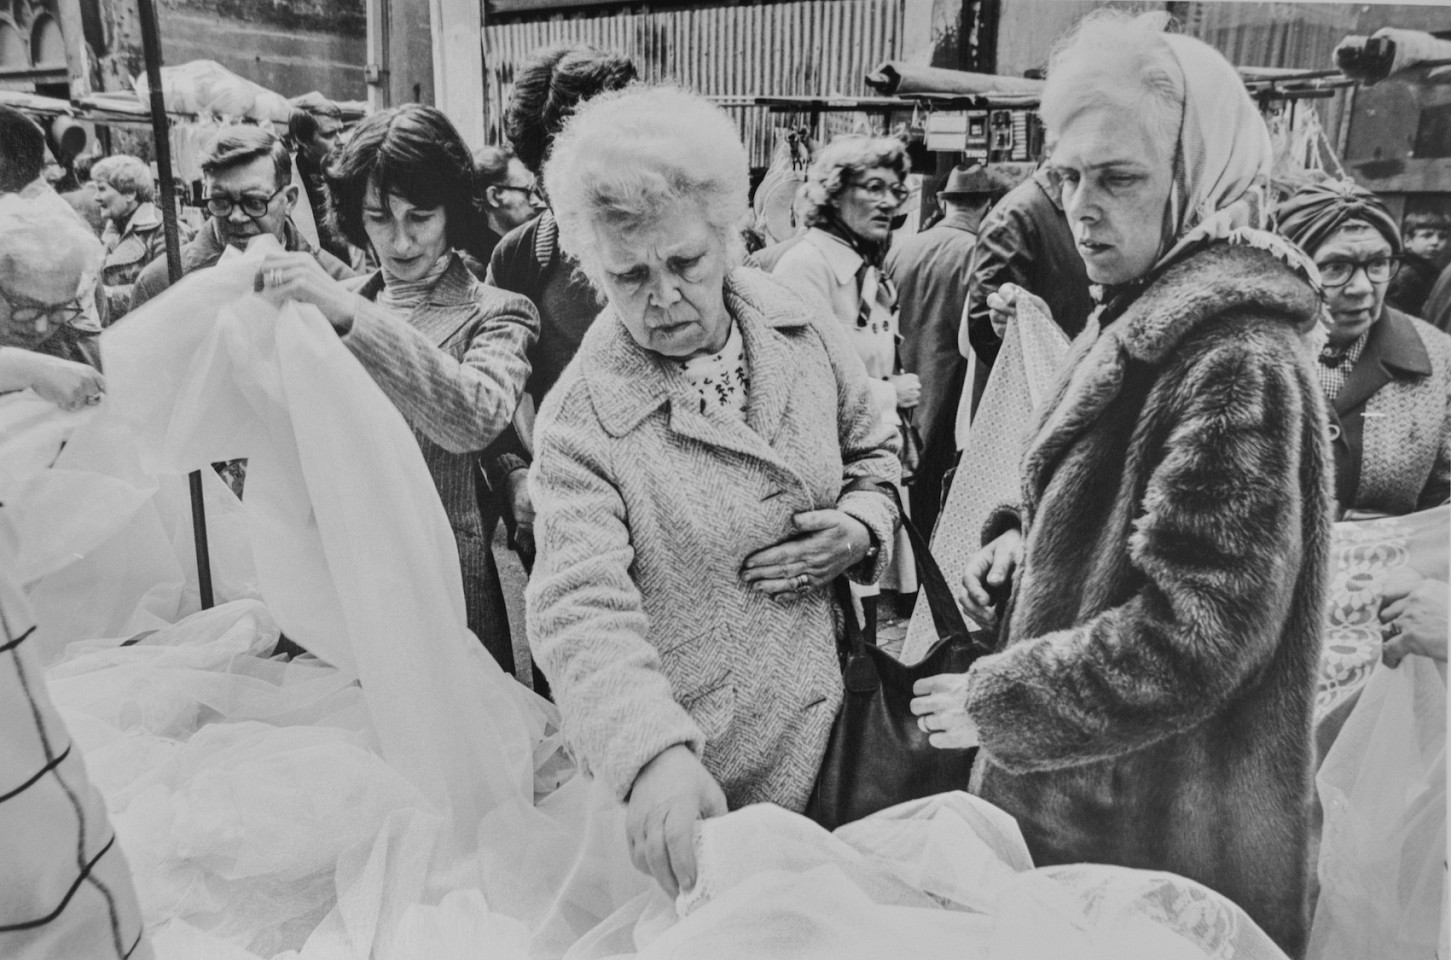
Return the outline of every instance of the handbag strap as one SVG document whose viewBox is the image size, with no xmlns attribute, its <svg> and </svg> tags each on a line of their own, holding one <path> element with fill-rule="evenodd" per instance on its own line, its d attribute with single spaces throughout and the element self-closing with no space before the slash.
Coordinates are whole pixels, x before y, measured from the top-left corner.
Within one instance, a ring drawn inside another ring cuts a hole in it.
<svg viewBox="0 0 1451 960">
<path fill-rule="evenodd" d="M 894 485 L 886 482 L 859 480 L 848 484 L 847 489 L 875 489 L 891 497 L 897 505 L 900 522 L 911 544 L 919 580 L 938 636 L 952 643 L 965 645 L 982 653 L 991 653 L 992 649 L 968 628 L 951 590 L 924 537 L 903 509 L 899 493 Z M 867 639 L 856 619 L 847 578 L 843 575 L 836 578 L 834 588 L 846 625 L 846 647 L 849 652 L 860 654 L 868 642 L 875 643 L 875 636 Z"/>
</svg>

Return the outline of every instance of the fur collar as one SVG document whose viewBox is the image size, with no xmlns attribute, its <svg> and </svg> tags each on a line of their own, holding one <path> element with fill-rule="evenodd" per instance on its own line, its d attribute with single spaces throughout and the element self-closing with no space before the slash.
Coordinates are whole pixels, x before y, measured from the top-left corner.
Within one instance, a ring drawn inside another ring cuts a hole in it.
<svg viewBox="0 0 1451 960">
<path fill-rule="evenodd" d="M 1217 243 L 1174 264 L 1153 281 L 1108 328 L 1099 332 L 1093 321 L 1073 345 L 1053 401 L 1047 405 L 1024 458 L 1024 501 L 1033 509 L 1053 464 L 1076 437 L 1084 433 L 1119 394 L 1129 358 L 1154 366 L 1163 365 L 1186 336 L 1229 315 L 1242 312 L 1282 322 L 1302 332 L 1315 324 L 1321 302 L 1310 286 L 1271 253 L 1253 247 Z"/>
<path fill-rule="evenodd" d="M 1305 330 L 1317 320 L 1319 303 L 1310 287 L 1270 253 L 1251 247 L 1219 243 L 1168 268 L 1128 307 L 1109 331 L 1132 357 L 1157 366 L 1186 335 L 1224 314 L 1247 310 L 1281 319 Z"/>
</svg>

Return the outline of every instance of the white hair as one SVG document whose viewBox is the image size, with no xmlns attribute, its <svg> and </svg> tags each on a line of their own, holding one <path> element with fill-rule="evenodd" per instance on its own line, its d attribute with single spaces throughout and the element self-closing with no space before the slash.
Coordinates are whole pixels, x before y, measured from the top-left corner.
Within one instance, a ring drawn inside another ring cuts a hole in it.
<svg viewBox="0 0 1451 960">
<path fill-rule="evenodd" d="M 598 290 L 602 290 L 598 232 L 606 225 L 629 228 L 651 223 L 668 214 L 682 201 L 697 204 L 702 218 L 721 239 L 733 264 L 742 262 L 746 250 L 737 226 L 748 208 L 749 172 L 747 156 L 735 124 L 723 110 L 701 97 L 677 87 L 636 85 L 587 100 L 556 138 L 544 171 L 545 187 L 558 224 L 561 250 L 577 261 L 582 272 Z"/>
<path fill-rule="evenodd" d="M 1185 108 L 1185 86 L 1182 71 L 1164 37 L 1165 17 L 1161 12 L 1133 15 L 1115 8 L 1100 8 L 1089 13 L 1054 45 L 1039 109 L 1051 145 L 1063 128 L 1082 111 L 1108 105 L 1143 113 L 1157 141 L 1167 147 L 1167 155 L 1173 157 Z"/>
</svg>

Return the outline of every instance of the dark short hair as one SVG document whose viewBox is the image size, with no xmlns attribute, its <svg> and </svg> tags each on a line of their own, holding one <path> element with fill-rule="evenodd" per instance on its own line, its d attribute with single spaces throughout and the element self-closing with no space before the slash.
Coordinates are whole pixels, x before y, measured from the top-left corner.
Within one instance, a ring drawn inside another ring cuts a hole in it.
<svg viewBox="0 0 1451 960">
<path fill-rule="evenodd" d="M 1402 224 L 1402 234 L 1408 238 L 1410 234 L 1419 229 L 1432 230 L 1446 230 L 1451 229 L 1451 216 L 1437 211 L 1416 211 L 1405 214 Z"/>
<path fill-rule="evenodd" d="M 39 177 L 45 166 L 45 135 L 40 126 L 20 111 L 0 105 L 0 162 L 0 192 L 16 192 Z"/>
<path fill-rule="evenodd" d="M 539 174 L 556 135 L 581 102 L 606 91 L 621 89 L 637 78 L 636 68 L 627 56 L 580 44 L 549 48 L 537 53 L 518 73 L 504 120 L 504 130 L 521 162 L 534 173 Z"/>
<path fill-rule="evenodd" d="M 480 192 L 491 186 L 504 185 L 507 181 L 510 161 L 515 158 L 513 151 L 506 145 L 499 146 L 487 146 L 475 151 L 473 155 L 478 186 Z"/>
<path fill-rule="evenodd" d="M 430 106 L 409 104 L 368 115 L 355 129 L 349 142 L 325 165 L 325 179 L 329 200 L 329 217 L 335 229 L 352 244 L 366 250 L 370 244 L 363 223 L 363 206 L 369 185 L 375 186 L 380 196 L 395 196 L 423 209 L 444 207 L 448 243 L 458 248 L 483 227 L 483 215 L 476 194 L 476 182 L 473 156 L 452 123 L 440 110 Z"/>
<path fill-rule="evenodd" d="M 221 172 L 248 164 L 260 158 L 268 157 L 272 160 L 275 171 L 275 185 L 279 190 L 291 182 L 291 155 L 282 141 L 270 131 L 258 126 L 240 125 L 224 128 L 202 151 L 200 166 L 204 175 L 213 176 Z"/>
<path fill-rule="evenodd" d="M 309 143 L 318 131 L 317 117 L 327 117 L 341 122 L 343 118 L 341 108 L 331 101 L 314 97 L 308 98 L 304 97 L 294 101 L 294 107 L 288 120 L 288 133 L 295 144 Z"/>
</svg>

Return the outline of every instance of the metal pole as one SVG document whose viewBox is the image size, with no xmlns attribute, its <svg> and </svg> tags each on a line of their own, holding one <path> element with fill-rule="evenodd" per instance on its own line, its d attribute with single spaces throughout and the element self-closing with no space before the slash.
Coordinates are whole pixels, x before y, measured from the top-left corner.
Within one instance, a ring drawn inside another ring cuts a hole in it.
<svg viewBox="0 0 1451 960">
<path fill-rule="evenodd" d="M 153 0 L 137 0 L 150 102 L 150 115 L 157 161 L 169 279 L 174 285 L 183 275 L 177 220 L 176 200 L 169 135 L 169 122 L 166 111 L 161 76 L 161 55 L 157 17 Z M 195 470 L 188 476 L 201 608 L 208 609 L 214 605 L 201 470 Z"/>
</svg>

